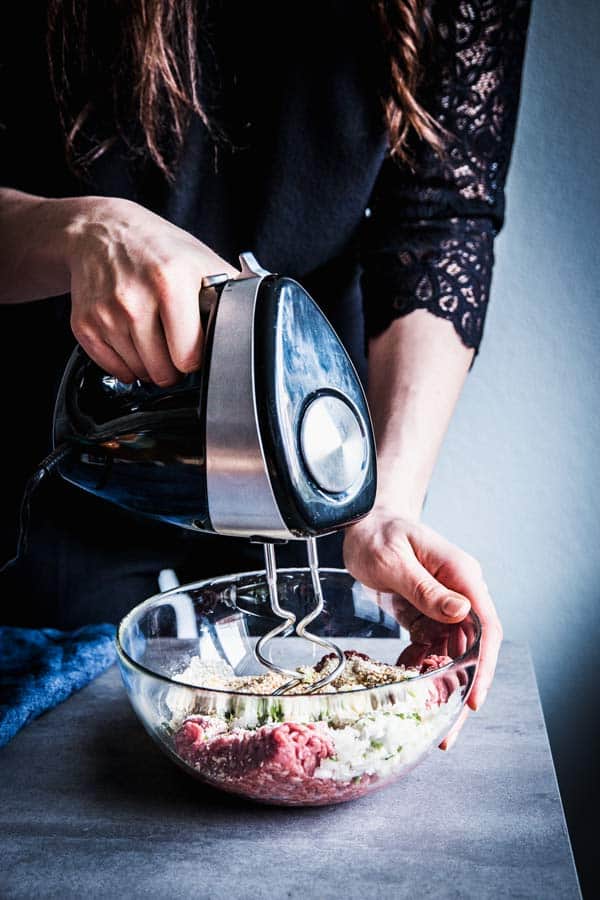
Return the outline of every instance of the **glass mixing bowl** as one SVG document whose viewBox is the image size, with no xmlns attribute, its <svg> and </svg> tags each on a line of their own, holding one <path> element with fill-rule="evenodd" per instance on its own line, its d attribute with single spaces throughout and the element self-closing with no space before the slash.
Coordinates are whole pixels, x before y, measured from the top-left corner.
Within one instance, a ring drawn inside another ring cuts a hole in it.
<svg viewBox="0 0 600 900">
<path fill-rule="evenodd" d="M 203 686 L 197 674 L 226 669 L 236 675 L 264 674 L 266 670 L 256 659 L 253 649 L 259 637 L 281 622 L 271 612 L 264 572 L 246 573 L 197 582 L 152 597 L 133 609 L 120 623 L 117 639 L 120 669 L 130 701 L 147 731 L 167 754 L 190 774 L 215 787 L 265 803 L 281 805 L 323 805 L 357 798 L 404 775 L 438 745 L 458 717 L 472 685 L 479 656 L 480 623 L 473 613 L 457 625 L 442 625 L 423 616 L 401 597 L 368 590 L 343 570 L 322 569 L 320 575 L 326 604 L 309 630 L 336 642 L 344 650 L 355 650 L 383 663 L 405 665 L 404 679 L 381 686 L 314 694 L 262 695 Z M 302 618 L 315 604 L 308 569 L 285 569 L 278 572 L 279 604 Z M 276 638 L 269 646 L 269 659 L 284 668 L 316 664 L 326 651 L 305 640 L 292 636 Z"/>
</svg>

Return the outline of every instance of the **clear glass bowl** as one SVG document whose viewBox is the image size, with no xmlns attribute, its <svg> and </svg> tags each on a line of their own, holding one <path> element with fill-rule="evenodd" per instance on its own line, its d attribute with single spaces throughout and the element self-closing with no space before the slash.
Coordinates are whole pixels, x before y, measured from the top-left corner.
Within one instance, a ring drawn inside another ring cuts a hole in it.
<svg viewBox="0 0 600 900">
<path fill-rule="evenodd" d="M 473 612 L 458 625 L 442 625 L 421 615 L 401 597 L 368 590 L 343 570 L 321 569 L 325 608 L 309 630 L 333 640 L 345 650 L 357 650 L 381 662 L 405 665 L 414 677 L 387 685 L 333 693 L 267 696 L 204 687 L 178 680 L 194 658 L 218 666 L 227 663 L 237 676 L 264 673 L 253 652 L 257 639 L 281 621 L 271 614 L 264 572 L 244 573 L 194 583 L 154 596 L 133 609 L 120 623 L 117 640 L 121 673 L 130 700 L 143 725 L 161 748 L 190 774 L 218 788 L 265 803 L 281 805 L 323 805 L 357 798 L 406 774 L 437 746 L 456 720 L 472 686 L 479 655 L 480 624 Z M 315 603 L 307 569 L 285 569 L 278 572 L 280 604 L 302 618 Z M 273 640 L 269 659 L 287 668 L 315 664 L 325 654 L 322 649 L 295 636 Z"/>
</svg>

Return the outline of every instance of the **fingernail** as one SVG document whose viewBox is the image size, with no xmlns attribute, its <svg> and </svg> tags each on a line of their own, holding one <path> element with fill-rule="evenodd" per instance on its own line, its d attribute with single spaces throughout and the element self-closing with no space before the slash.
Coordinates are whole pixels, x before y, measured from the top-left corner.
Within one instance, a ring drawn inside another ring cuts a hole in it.
<svg viewBox="0 0 600 900">
<path fill-rule="evenodd" d="M 447 737 L 445 750 L 447 752 L 452 749 L 456 741 L 458 736 L 458 732 L 456 732 Z"/>
<path fill-rule="evenodd" d="M 479 711 L 485 702 L 488 692 L 487 688 L 476 692 L 475 694 L 470 697 L 469 701 L 469 705 L 472 710 L 476 712 Z"/>
<path fill-rule="evenodd" d="M 466 615 L 470 607 L 468 601 L 457 595 L 451 595 L 445 599 L 442 605 L 442 611 L 446 616 L 454 618 L 454 617 Z"/>
</svg>

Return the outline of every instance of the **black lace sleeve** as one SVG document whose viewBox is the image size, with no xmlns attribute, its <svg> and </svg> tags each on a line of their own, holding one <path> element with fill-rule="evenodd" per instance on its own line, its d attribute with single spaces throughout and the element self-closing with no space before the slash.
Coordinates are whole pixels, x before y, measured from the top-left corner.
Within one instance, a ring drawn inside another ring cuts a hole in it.
<svg viewBox="0 0 600 900">
<path fill-rule="evenodd" d="M 453 137 L 447 144 L 446 161 L 442 161 L 422 142 L 412 142 L 413 170 L 387 157 L 382 166 L 370 204 L 361 239 L 362 275 L 366 335 L 374 336 L 385 330 L 392 320 L 420 308 L 451 321 L 465 346 L 477 349 L 481 340 L 490 287 L 494 238 L 504 222 L 504 187 L 515 129 L 530 0 L 462 0 L 456 3 L 438 2 L 434 8 L 433 53 L 420 98 L 426 108 Z"/>
</svg>

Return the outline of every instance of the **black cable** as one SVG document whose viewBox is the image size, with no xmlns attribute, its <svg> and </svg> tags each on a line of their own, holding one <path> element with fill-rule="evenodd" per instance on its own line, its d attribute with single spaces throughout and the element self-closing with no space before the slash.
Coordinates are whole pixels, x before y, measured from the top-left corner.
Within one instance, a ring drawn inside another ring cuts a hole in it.
<svg viewBox="0 0 600 900">
<path fill-rule="evenodd" d="M 19 514 L 19 529 L 15 556 L 3 564 L 0 568 L 0 575 L 19 561 L 27 551 L 27 537 L 30 515 L 30 507 L 32 495 L 46 475 L 50 474 L 62 459 L 70 453 L 72 448 L 69 444 L 62 444 L 55 448 L 39 465 L 26 484 L 21 502 Z"/>
</svg>

